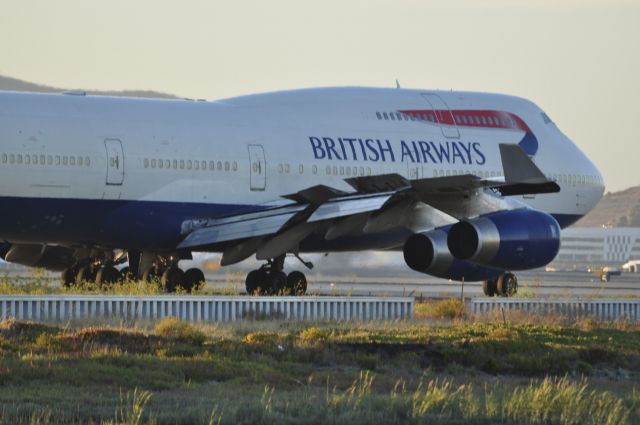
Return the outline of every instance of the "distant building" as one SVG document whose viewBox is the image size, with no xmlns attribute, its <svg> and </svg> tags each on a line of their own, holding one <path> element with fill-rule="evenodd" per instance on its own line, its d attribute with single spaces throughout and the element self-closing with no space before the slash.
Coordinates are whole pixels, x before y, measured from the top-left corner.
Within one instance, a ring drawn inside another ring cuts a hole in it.
<svg viewBox="0 0 640 425">
<path fill-rule="evenodd" d="M 573 227 L 562 231 L 561 247 L 558 255 L 550 266 L 560 268 L 585 268 L 603 266 L 620 266 L 630 260 L 640 259 L 640 227 L 609 227 L 587 228 Z"/>
</svg>

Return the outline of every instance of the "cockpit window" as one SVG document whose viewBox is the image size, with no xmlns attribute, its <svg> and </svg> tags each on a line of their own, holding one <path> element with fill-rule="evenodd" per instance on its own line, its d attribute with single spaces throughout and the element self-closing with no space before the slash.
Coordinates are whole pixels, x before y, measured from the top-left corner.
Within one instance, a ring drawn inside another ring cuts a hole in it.
<svg viewBox="0 0 640 425">
<path fill-rule="evenodd" d="M 542 112 L 541 111 L 541 115 L 545 124 L 553 124 L 553 122 L 546 113 Z"/>
</svg>

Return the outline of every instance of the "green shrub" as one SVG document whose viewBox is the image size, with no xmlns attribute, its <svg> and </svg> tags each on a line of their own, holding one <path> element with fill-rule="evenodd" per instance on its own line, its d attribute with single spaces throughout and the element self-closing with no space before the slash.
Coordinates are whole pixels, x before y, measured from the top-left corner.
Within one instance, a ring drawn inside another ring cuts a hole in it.
<svg viewBox="0 0 640 425">
<path fill-rule="evenodd" d="M 194 327 L 190 324 L 173 317 L 166 317 L 159 321 L 154 327 L 155 334 L 161 337 L 182 342 L 189 342 L 198 345 L 202 345 L 206 338 L 204 333 Z"/>
</svg>

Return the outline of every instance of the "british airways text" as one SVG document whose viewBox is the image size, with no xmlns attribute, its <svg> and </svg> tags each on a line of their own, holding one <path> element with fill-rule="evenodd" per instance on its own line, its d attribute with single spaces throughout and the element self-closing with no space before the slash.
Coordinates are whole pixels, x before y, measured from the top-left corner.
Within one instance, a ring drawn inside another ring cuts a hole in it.
<svg viewBox="0 0 640 425">
<path fill-rule="evenodd" d="M 393 146 L 389 140 L 340 137 L 335 138 L 310 136 L 309 139 L 315 159 L 366 161 L 377 162 L 398 162 L 429 163 L 470 164 L 482 165 L 486 162 L 486 158 L 480 148 L 480 143 L 453 141 L 440 142 L 426 141 L 409 141 L 401 140 L 399 146 Z"/>
</svg>

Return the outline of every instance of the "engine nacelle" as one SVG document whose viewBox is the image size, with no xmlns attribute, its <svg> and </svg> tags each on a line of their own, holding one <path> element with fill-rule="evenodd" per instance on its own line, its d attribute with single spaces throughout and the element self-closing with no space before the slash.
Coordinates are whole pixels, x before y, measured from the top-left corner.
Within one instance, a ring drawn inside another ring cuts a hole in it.
<svg viewBox="0 0 640 425">
<path fill-rule="evenodd" d="M 448 233 L 447 244 L 450 252 L 455 258 L 485 266 L 501 268 L 511 270 L 520 270 L 531 269 L 544 266 L 553 260 L 557 254 L 560 246 L 560 227 L 555 219 L 549 214 L 536 210 L 523 208 L 517 210 L 503 211 L 470 220 L 463 220 L 453 225 Z"/>
<path fill-rule="evenodd" d="M 482 266 L 453 258 L 447 246 L 447 233 L 451 226 L 423 233 L 413 234 L 404 244 L 403 252 L 406 264 L 412 269 L 419 272 L 446 279 L 473 281 L 492 279 L 500 275 L 503 271 L 496 269 Z"/>
</svg>

